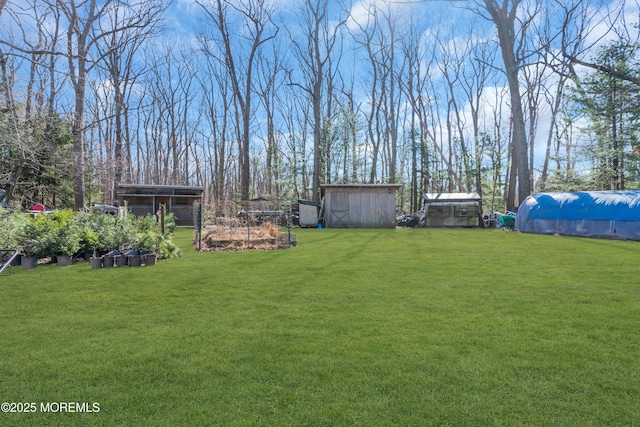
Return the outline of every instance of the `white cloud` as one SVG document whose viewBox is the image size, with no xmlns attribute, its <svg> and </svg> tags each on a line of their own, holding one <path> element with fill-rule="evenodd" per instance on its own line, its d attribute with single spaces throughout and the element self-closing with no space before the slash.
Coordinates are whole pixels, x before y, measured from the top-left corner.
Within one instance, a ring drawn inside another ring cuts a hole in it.
<svg viewBox="0 0 640 427">
<path fill-rule="evenodd" d="M 408 20 L 413 17 L 412 13 L 421 8 L 420 3 L 413 1 L 391 0 L 360 0 L 353 5 L 350 11 L 350 17 L 347 23 L 349 30 L 359 29 L 360 27 L 364 28 L 376 18 L 384 14 L 388 16 L 391 15 L 397 18 Z"/>
<path fill-rule="evenodd" d="M 614 28 L 628 32 L 631 40 L 638 40 L 639 34 L 638 24 L 640 20 L 640 4 L 637 2 L 627 2 L 623 0 L 615 0 L 606 7 L 591 7 L 590 13 L 593 17 L 590 28 L 588 32 L 585 45 L 597 49 L 607 44 L 619 39 L 619 37 Z M 616 22 L 613 22 L 614 19 L 620 19 Z"/>
</svg>

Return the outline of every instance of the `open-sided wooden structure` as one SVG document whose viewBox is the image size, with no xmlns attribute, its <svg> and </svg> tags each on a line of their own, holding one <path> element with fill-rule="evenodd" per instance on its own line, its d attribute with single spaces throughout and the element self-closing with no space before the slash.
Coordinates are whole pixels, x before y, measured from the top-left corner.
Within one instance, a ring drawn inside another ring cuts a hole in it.
<svg viewBox="0 0 640 427">
<path fill-rule="evenodd" d="M 138 215 L 154 214 L 159 211 L 161 204 L 165 204 L 166 212 L 175 214 L 176 225 L 181 226 L 193 226 L 193 211 L 194 203 L 200 202 L 201 204 L 204 187 L 200 186 L 183 186 L 161 185 L 131 184 L 119 184 L 117 187 L 117 194 L 119 202 L 122 206 L 126 204 L 131 212 Z"/>
</svg>

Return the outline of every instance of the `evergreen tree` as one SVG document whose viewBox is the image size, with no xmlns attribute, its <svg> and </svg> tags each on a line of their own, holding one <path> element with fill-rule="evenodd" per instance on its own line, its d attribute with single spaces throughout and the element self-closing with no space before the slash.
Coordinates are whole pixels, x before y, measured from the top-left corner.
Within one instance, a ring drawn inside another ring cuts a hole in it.
<svg viewBox="0 0 640 427">
<path fill-rule="evenodd" d="M 587 154 L 592 162 L 592 188 L 601 190 L 608 189 L 621 190 L 627 188 L 627 175 L 637 175 L 639 146 L 640 114 L 640 92 L 637 85 L 619 78 L 616 74 L 597 70 L 589 75 L 578 85 L 575 98 L 577 108 L 589 122 L 588 130 L 593 137 L 593 143 L 587 147 Z M 640 52 L 638 44 L 614 43 L 603 48 L 597 58 L 596 63 L 601 64 L 603 68 L 616 70 L 620 74 L 631 75 L 640 73 L 638 58 Z M 637 181 L 637 176 L 632 177 Z"/>
<path fill-rule="evenodd" d="M 48 207 L 73 207 L 73 191 L 72 187 L 73 177 L 73 149 L 69 125 L 58 116 L 34 116 L 26 121 L 5 110 L 0 112 L 0 179 L 0 188 L 6 189 L 8 202 L 29 208 L 35 203 L 42 203 Z"/>
</svg>

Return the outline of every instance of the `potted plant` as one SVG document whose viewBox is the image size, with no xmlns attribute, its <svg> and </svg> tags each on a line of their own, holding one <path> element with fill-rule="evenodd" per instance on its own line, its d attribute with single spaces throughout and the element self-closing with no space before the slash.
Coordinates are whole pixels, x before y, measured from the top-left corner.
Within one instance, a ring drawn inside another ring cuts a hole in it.
<svg viewBox="0 0 640 427">
<path fill-rule="evenodd" d="M 119 254 L 120 253 L 116 250 L 112 250 L 102 256 L 103 261 L 103 265 L 105 268 L 110 267 L 114 267 L 115 259 Z"/>
<path fill-rule="evenodd" d="M 156 264 L 157 256 L 157 254 L 153 252 L 152 252 L 144 255 L 144 262 L 146 266 L 152 266 Z"/>
<path fill-rule="evenodd" d="M 89 260 L 93 256 L 96 251 L 98 243 L 98 236 L 92 226 L 92 219 L 91 212 L 83 210 L 76 213 L 73 218 L 72 221 L 78 231 L 80 246 L 80 250 L 85 260 Z"/>
<path fill-rule="evenodd" d="M 0 249 L 13 249 L 21 251 L 17 239 L 17 234 L 20 228 L 20 223 L 25 221 L 24 214 L 18 211 L 10 212 L 0 208 Z M 21 265 L 21 256 L 20 252 L 11 262 L 11 266 L 17 266 Z"/>
<path fill-rule="evenodd" d="M 101 268 L 103 262 L 102 257 L 98 254 L 99 240 L 99 236 L 97 232 L 92 228 L 90 224 L 86 224 L 81 228 L 80 235 L 81 248 L 86 252 L 91 252 L 90 258 L 88 258 L 92 268 Z"/>
<path fill-rule="evenodd" d="M 102 248 L 106 251 L 111 251 L 118 248 L 116 237 L 116 220 L 115 216 L 108 214 L 99 214 L 98 216 L 99 233 L 100 243 Z"/>
<path fill-rule="evenodd" d="M 97 251 L 95 251 L 94 256 L 90 257 L 89 260 L 90 264 L 92 268 L 101 268 L 103 265 L 103 259 L 102 257 L 97 255 Z"/>
<path fill-rule="evenodd" d="M 106 215 L 88 211 L 81 211 L 76 216 L 76 222 L 80 225 L 81 245 L 83 251 L 91 253 L 89 260 L 92 268 L 101 268 L 103 265 L 103 259 L 101 251 L 108 243 L 110 231 L 108 225 L 104 221 L 109 219 L 102 217 Z"/>
<path fill-rule="evenodd" d="M 128 265 L 128 259 L 125 253 L 121 252 L 118 252 L 114 259 L 116 268 L 117 267 L 124 267 Z"/>
<path fill-rule="evenodd" d="M 113 215 L 96 213 L 92 213 L 90 224 L 92 229 L 97 235 L 98 244 L 94 249 L 94 258 L 101 257 L 102 265 L 108 267 L 113 266 L 113 258 L 105 259 L 104 257 L 111 253 L 110 257 L 113 256 L 113 252 L 117 247 L 115 240 L 115 219 Z"/>
<path fill-rule="evenodd" d="M 148 215 L 143 217 L 136 217 L 133 223 L 135 231 L 132 242 L 135 252 L 130 254 L 129 260 L 129 264 L 133 266 L 139 265 L 146 260 L 147 255 L 153 254 L 154 256 L 151 262 L 155 262 L 155 251 L 157 244 L 158 233 L 157 232 L 157 224 L 153 215 Z"/>
<path fill-rule="evenodd" d="M 47 228 L 47 233 L 44 239 L 50 252 L 51 257 L 56 255 L 58 266 L 66 266 L 72 264 L 74 255 L 81 249 L 80 238 L 80 231 L 77 225 L 73 220 L 74 212 L 68 209 L 65 210 L 57 211 L 50 215 L 49 220 L 50 224 Z"/>
<path fill-rule="evenodd" d="M 79 233 L 80 251 L 85 254 L 85 259 L 89 260 L 93 268 L 100 268 L 102 265 L 102 258 L 98 254 L 97 247 L 98 249 L 99 239 L 98 234 L 93 230 L 89 224 L 83 224 L 79 229 Z M 89 256 L 86 256 L 88 252 Z"/>
<path fill-rule="evenodd" d="M 152 265 L 155 264 L 156 256 L 156 250 L 158 238 L 158 233 L 154 230 L 144 230 L 136 234 L 136 246 L 139 250 L 143 258 L 143 262 L 148 265 Z"/>
<path fill-rule="evenodd" d="M 21 265 L 23 269 L 32 269 L 37 266 L 39 258 L 45 255 L 46 247 L 43 241 L 43 233 L 46 229 L 46 216 L 38 214 L 34 218 L 24 215 L 21 221 L 17 224 L 18 228 L 16 234 L 16 240 L 17 248 L 22 252 Z"/>
<path fill-rule="evenodd" d="M 137 249 L 131 249 L 125 254 L 127 257 L 128 261 L 128 265 L 132 267 L 137 267 L 141 266 L 142 262 L 142 255 L 141 255 L 139 250 Z"/>
<path fill-rule="evenodd" d="M 73 261 L 73 257 L 80 249 L 80 240 L 79 231 L 71 225 L 60 228 L 60 230 L 56 244 L 56 248 L 58 264 L 59 266 L 70 265 Z"/>
<path fill-rule="evenodd" d="M 114 242 L 119 252 L 115 257 L 115 265 L 119 267 L 127 265 L 128 261 L 127 255 L 125 253 L 131 246 L 131 242 L 133 239 L 133 227 L 130 215 L 125 211 L 118 214 L 115 218 Z"/>
</svg>

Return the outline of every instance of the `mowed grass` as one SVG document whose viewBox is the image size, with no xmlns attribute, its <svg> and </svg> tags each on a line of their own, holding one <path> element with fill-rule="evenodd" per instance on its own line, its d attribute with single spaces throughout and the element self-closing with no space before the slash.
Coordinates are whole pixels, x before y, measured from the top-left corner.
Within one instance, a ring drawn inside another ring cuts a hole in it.
<svg viewBox="0 0 640 427">
<path fill-rule="evenodd" d="M 98 402 L 98 413 L 0 413 L 0 425 L 78 425 L 367 426 L 467 426 L 490 425 L 519 426 L 628 426 L 640 424 L 640 281 L 638 275 L 640 243 L 507 233 L 497 230 L 438 230 L 422 229 L 366 230 L 296 230 L 297 248 L 266 252 L 197 253 L 190 248 L 192 230 L 178 230 L 176 238 L 185 256 L 150 267 L 92 270 L 87 262 L 70 267 L 40 266 L 31 272 L 13 268 L 9 276 L 0 277 L 0 402 Z"/>
</svg>

